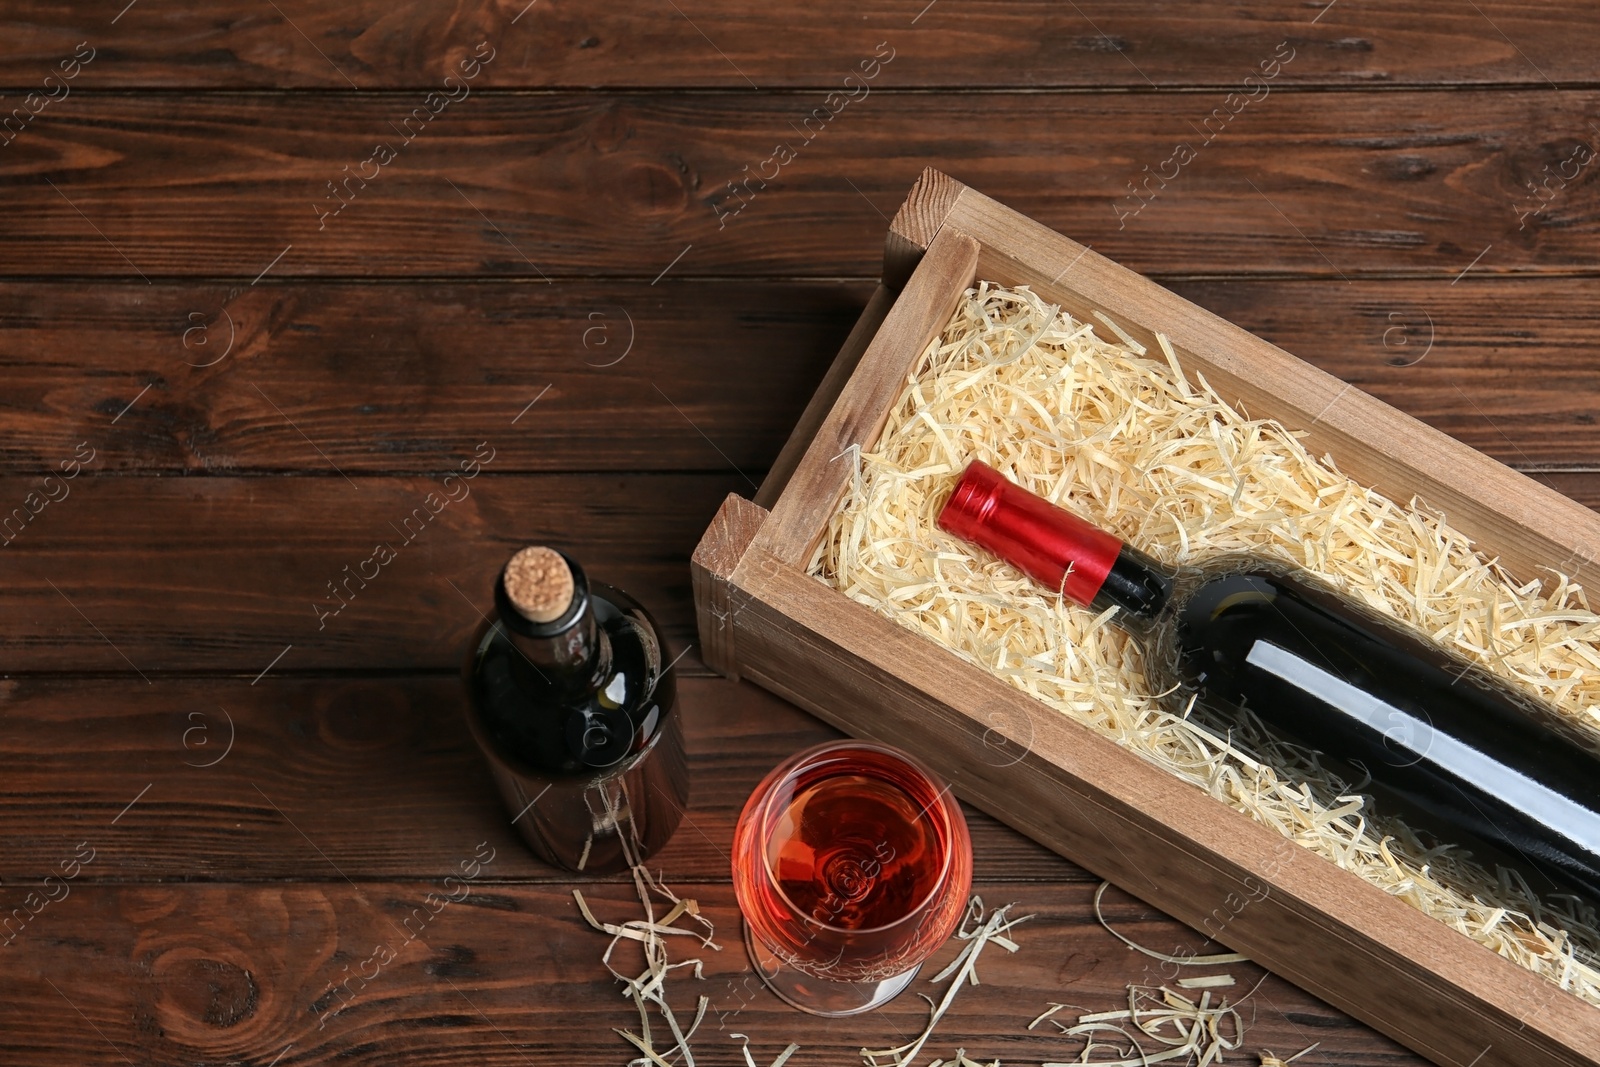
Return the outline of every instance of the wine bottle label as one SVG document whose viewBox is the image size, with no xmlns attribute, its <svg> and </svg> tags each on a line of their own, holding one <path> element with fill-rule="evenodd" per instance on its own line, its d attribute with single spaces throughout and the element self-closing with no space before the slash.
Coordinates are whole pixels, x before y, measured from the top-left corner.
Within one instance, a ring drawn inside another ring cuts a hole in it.
<svg viewBox="0 0 1600 1067">
<path fill-rule="evenodd" d="M 1405 750 L 1403 768 L 1424 760 L 1472 788 L 1480 789 L 1594 855 L 1600 855 L 1600 814 L 1444 730 L 1436 730 L 1425 715 L 1421 718 L 1318 667 L 1303 657 L 1262 639 L 1254 642 L 1244 661 L 1291 685 L 1293 689 L 1381 737 L 1386 746 Z"/>
</svg>

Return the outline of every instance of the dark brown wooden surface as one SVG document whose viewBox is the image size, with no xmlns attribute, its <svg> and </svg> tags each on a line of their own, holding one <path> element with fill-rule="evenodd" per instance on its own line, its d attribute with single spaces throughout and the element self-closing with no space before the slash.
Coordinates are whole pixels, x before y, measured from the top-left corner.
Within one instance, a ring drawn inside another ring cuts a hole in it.
<svg viewBox="0 0 1600 1067">
<path fill-rule="evenodd" d="M 101 469 L 225 473 L 284 471 L 311 466 L 312 444 L 347 473 L 445 470 L 476 427 L 495 442 L 494 472 L 763 468 L 775 453 L 871 290 L 860 282 L 677 282 L 669 279 L 652 288 L 647 282 L 424 282 L 379 289 L 360 283 L 304 283 L 257 287 L 229 301 L 226 289 L 204 284 L 66 286 L 41 281 L 0 286 L 0 374 L 8 386 L 0 447 L 10 470 L 50 470 L 82 440 L 93 439 Z M 93 375 L 59 353 L 64 347 L 98 352 Z"/>
<path fill-rule="evenodd" d="M 594 275 L 645 278 L 764 273 L 817 277 L 876 275 L 887 216 L 928 161 L 947 161 L 952 175 L 1139 272 L 1295 272 L 1337 279 L 1404 270 L 1450 281 L 1463 272 L 1568 271 L 1600 266 L 1594 165 L 1570 160 L 1600 114 L 1600 95 L 1589 91 L 1467 89 L 1451 92 L 1271 91 L 1206 124 L 1232 92 L 877 92 L 847 103 L 808 141 L 802 121 L 829 98 L 821 91 L 484 93 L 450 105 L 405 141 L 397 127 L 425 100 L 422 92 L 347 93 L 337 107 L 315 107 L 303 93 L 193 94 L 177 108 L 170 94 L 82 94 L 48 106 L 4 149 L 0 174 L 8 183 L 7 225 L 0 235 L 1 276 L 228 277 L 242 286 L 304 276 L 506 275 L 542 280 Z M 1195 153 L 1165 184 L 1145 173 L 1173 172 L 1180 143 Z M 362 166 L 382 143 L 396 152 L 391 163 Z M 789 164 L 768 163 L 780 142 L 795 152 Z M 1547 180 L 1548 205 L 1531 191 L 1525 183 Z M 1239 84 L 1258 61 L 1245 58 Z"/>
<path fill-rule="evenodd" d="M 4 1048 L 20 1062 L 237 1063 L 402 1063 L 438 1067 L 456 1064 L 623 1063 L 626 1054 L 612 1027 L 637 1028 L 637 1019 L 595 957 L 597 934 L 583 923 L 567 886 L 500 881 L 486 871 L 466 898 L 439 911 L 413 940 L 400 925 L 436 886 L 424 882 L 305 880 L 288 883 L 82 886 L 46 910 L 8 947 L 7 972 L 16 979 L 0 1006 Z M 1036 917 L 1015 932 L 1022 948 L 1012 957 L 995 947 L 981 958 L 982 984 L 963 993 L 960 1025 L 935 1038 L 921 1063 L 965 1047 L 1024 1064 L 1062 1053 L 1068 1043 L 1024 1028 L 1053 1002 L 1125 1006 L 1127 981 L 1160 982 L 1161 963 L 1139 956 L 1102 931 L 1091 941 L 1093 885 L 987 882 L 984 899 Z M 746 1034 L 765 1065 L 793 1039 L 804 1047 L 789 1063 L 857 1064 L 859 1048 L 897 1045 L 917 1035 L 926 1017 L 925 1003 L 907 995 L 868 1017 L 829 1025 L 809 1020 L 761 991 L 746 961 L 729 884 L 681 882 L 674 888 L 700 901 L 717 929 L 721 951 L 701 950 L 705 978 L 674 983 L 681 1017 L 692 1019 L 698 994 L 711 1001 L 696 1044 L 698 1064 L 742 1064 L 736 1034 Z M 1251 1042 L 1282 1053 L 1316 1044 L 1320 1063 L 1409 1064 L 1415 1060 L 1309 996 L 1251 965 L 1232 965 Z M 1104 912 L 1125 934 L 1170 950 L 1205 951 L 1202 938 L 1118 894 Z M 582 886 L 591 908 L 606 918 L 630 916 L 639 908 L 630 886 Z M 383 948 L 394 956 L 368 983 L 354 977 L 342 1011 L 328 986 L 374 968 Z M 951 943 L 928 966 L 940 967 L 956 954 Z M 461 840 L 461 857 L 472 857 L 476 839 Z M 640 966 L 619 951 L 618 966 Z"/>
<path fill-rule="evenodd" d="M 462 844 L 488 840 L 497 851 L 496 878 L 565 885 L 571 878 L 538 862 L 517 841 L 483 775 L 462 715 L 462 686 L 453 675 L 365 675 L 337 678 L 157 678 L 133 690 L 121 679 L 26 678 L 5 682 L 0 757 L 6 767 L 30 767 L 26 780 L 11 774 L 1 786 L 0 835 L 8 844 L 0 863 L 0 886 L 34 883 L 55 871 L 85 825 L 106 824 L 149 787 L 116 826 L 114 840 L 79 877 L 79 881 L 144 881 L 180 869 L 189 881 L 272 881 L 305 877 L 340 879 L 335 867 L 357 878 L 440 880 L 458 872 Z M 840 736 L 833 729 L 763 691 L 714 678 L 690 677 L 681 684 L 693 784 L 689 820 L 654 863 L 702 881 L 728 882 L 728 847 L 739 810 L 762 776 L 791 752 Z M 968 811 L 978 866 L 1016 882 L 1085 879 L 1087 875 L 981 813 Z M 397 779 L 409 783 L 403 795 L 393 790 Z"/>
<path fill-rule="evenodd" d="M 580 280 L 557 287 L 513 281 L 418 282 L 382 288 L 355 282 L 306 282 L 253 289 L 221 307 L 228 289 L 202 284 L 14 282 L 0 287 L 0 376 L 6 384 L 0 450 L 9 473 L 48 473 L 85 440 L 94 446 L 98 471 L 245 474 L 308 469 L 316 456 L 348 473 L 420 473 L 448 469 L 454 453 L 492 436 L 495 473 L 739 469 L 759 481 L 875 286 L 869 281 L 775 280 L 752 282 L 669 279 L 652 288 L 647 282 Z M 1210 279 L 1163 275 L 1176 292 L 1516 468 L 1600 470 L 1600 408 L 1593 388 L 1600 296 L 1591 278 L 1516 275 L 1446 284 L 1420 279 L 1355 280 L 1332 284 L 1297 277 Z M 62 354 L 72 350 L 95 352 L 92 368 Z"/>
<path fill-rule="evenodd" d="M 303 475 L 265 478 L 89 477 L 64 483 L 70 495 L 45 507 L 6 547 L 3 632 L 9 670 L 83 670 L 126 673 L 203 670 L 258 674 L 284 652 L 275 670 L 446 669 L 458 667 L 468 638 L 490 606 L 494 575 L 519 546 L 547 541 L 580 547 L 592 570 L 656 606 L 670 642 L 680 649 L 694 638 L 687 561 L 707 517 L 728 492 L 752 489 L 734 473 L 496 476 L 489 467 L 471 482 L 445 485 L 440 477 L 342 478 L 315 458 Z M 21 504 L 42 479 L 0 478 L 1 499 Z M 359 573 L 380 543 L 396 555 L 364 584 Z M 438 463 L 446 473 L 473 451 L 466 443 Z M 447 505 L 427 522 L 429 494 Z M 448 491 L 469 492 L 458 504 L 447 501 Z"/>
<path fill-rule="evenodd" d="M 942 10 L 924 0 L 885 0 L 768 7 L 732 0 L 587 9 L 527 0 L 447 4 L 362 0 L 332 9 L 309 0 L 285 0 L 246 11 L 174 9 L 117 16 L 120 4 L 15 0 L 0 16 L 0 34 L 9 44 L 0 68 L 5 83 L 25 82 L 85 40 L 116 52 L 116 61 L 94 69 L 93 88 L 310 88 L 335 90 L 433 86 L 453 70 L 452 61 L 486 39 L 500 50 L 484 77 L 495 88 L 618 86 L 733 89 L 831 86 L 852 68 L 857 50 L 888 38 L 897 50 L 894 86 L 919 88 L 1024 87 L 1137 88 L 1229 84 L 1286 38 L 1305 54 L 1293 75 L 1306 85 L 1594 84 L 1599 80 L 1584 54 L 1589 10 L 1580 0 L 1528 4 L 1502 0 L 1426 9 L 1400 0 L 1334 5 L 1322 0 L 1300 3 L 1095 0 L 1059 5 L 1003 0 L 978 0 Z"/>
<path fill-rule="evenodd" d="M 831 730 L 759 689 L 707 677 L 693 642 L 688 554 L 727 491 L 754 492 L 875 285 L 886 225 L 914 178 L 931 163 L 1590 506 L 1600 506 L 1596 185 L 1579 148 L 1600 146 L 1599 37 L 1585 4 L 1235 3 L 823 3 L 797 7 L 719 0 L 583 8 L 545 1 L 333 5 L 284 0 L 250 9 L 21 1 L 0 12 L 0 915 L 10 915 L 84 841 L 96 860 L 0 950 L 0 1064 L 626 1063 L 633 1014 L 598 962 L 606 939 L 581 924 L 568 890 L 581 883 L 605 918 L 632 916 L 624 882 L 571 882 L 519 846 L 465 732 L 455 669 L 503 557 L 526 540 L 555 541 L 652 605 L 680 662 L 694 789 L 687 820 L 657 862 L 670 883 L 705 903 L 724 946 L 675 996 L 712 998 L 697 1063 L 743 1064 L 733 1032 L 750 1034 L 760 1063 L 796 1040 L 795 1066 L 857 1062 L 856 1048 L 898 1042 L 921 1022 L 922 1002 L 904 997 L 878 1016 L 827 1023 L 785 1009 L 750 982 L 724 856 L 739 806 L 765 769 Z M 981 894 L 1035 913 L 1015 957 L 993 950 L 920 1062 L 955 1052 L 1029 1064 L 1076 1055 L 1076 1047 L 1021 1028 L 1051 1000 L 1106 1012 L 1161 971 L 1091 921 L 1085 872 L 970 810 Z M 1317 1049 L 1296 1063 L 1376 1067 L 1419 1059 L 1271 977 L 1247 1000 L 1245 1052 Z M 497 850 L 480 884 L 321 1029 L 326 986 L 363 961 L 480 841 Z M 360 562 L 481 446 L 494 459 L 335 616 L 326 585 Z M 406 145 L 394 130 L 482 42 L 494 51 L 470 89 Z M 1118 926 L 1161 950 L 1200 947 L 1201 937 L 1113 893 Z M 796 129 L 879 45 L 893 59 L 812 139 Z M 1207 144 L 1204 124 L 1284 42 L 1295 58 Z M 60 97 L 22 124 L 12 115 L 82 43 L 95 52 Z M 398 152 L 334 217 L 328 185 L 358 168 L 382 139 Z M 1199 150 L 1135 215 L 1127 184 L 1159 169 L 1182 141 Z M 740 211 L 726 183 L 760 170 L 780 140 L 799 151 Z M 92 450 L 75 479 L 47 477 Z M 1238 997 L 1261 976 L 1237 964 Z"/>
</svg>

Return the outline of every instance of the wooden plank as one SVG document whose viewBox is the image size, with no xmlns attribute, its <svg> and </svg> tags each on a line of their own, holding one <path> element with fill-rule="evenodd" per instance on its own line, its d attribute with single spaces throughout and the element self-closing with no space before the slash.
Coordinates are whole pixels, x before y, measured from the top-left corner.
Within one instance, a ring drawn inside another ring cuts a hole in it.
<svg viewBox="0 0 1600 1067">
<path fill-rule="evenodd" d="M 229 671 L 252 678 L 265 670 L 456 670 L 468 639 L 489 609 L 493 577 L 513 552 L 529 543 L 549 543 L 571 551 L 596 579 L 624 587 L 653 609 L 676 653 L 694 641 L 687 557 L 727 492 L 747 486 L 734 474 L 619 475 L 495 475 L 492 461 L 471 481 L 447 474 L 458 461 L 471 462 L 477 442 L 465 441 L 435 477 L 349 478 L 330 476 L 223 478 L 80 477 L 55 484 L 60 501 L 46 500 L 38 479 L 0 478 L 1 520 L 36 498 L 41 510 L 0 551 L 0 642 L 7 671 L 91 671 L 115 673 L 131 684 L 164 671 Z M 514 432 L 506 423 L 484 431 L 490 457 L 494 440 Z"/>
<path fill-rule="evenodd" d="M 1600 245 L 1588 238 L 1600 208 L 1600 188 L 1573 159 L 1600 104 L 1595 92 L 1278 92 L 1232 113 L 1219 93 L 878 93 L 804 127 L 815 104 L 787 93 L 559 93 L 471 98 L 396 132 L 419 104 L 415 94 L 151 96 L 83 96 L 45 113 L 4 148 L 10 213 L 0 240 L 0 276 L 232 277 L 241 287 L 296 276 L 392 277 L 467 273 L 529 277 L 777 274 L 876 277 L 885 216 L 930 159 L 956 159 L 955 176 L 1140 272 L 1308 273 L 1341 278 L 1404 270 L 1448 280 L 1466 272 L 1600 269 Z M 369 163 L 379 142 L 396 152 L 388 164 Z M 1179 167 L 1174 146 L 1191 142 L 1195 157 Z"/>
<path fill-rule="evenodd" d="M 825 522 L 833 512 L 853 470 L 849 449 L 871 448 L 888 417 L 890 407 L 903 388 L 906 373 L 950 318 L 962 294 L 973 283 L 979 245 L 964 235 L 947 229 L 934 237 L 926 253 L 867 346 L 858 363 L 808 443 L 792 475 L 755 541 L 775 557 L 796 566 L 808 560 L 821 536 Z"/>
<path fill-rule="evenodd" d="M 461 483 L 419 476 L 345 479 L 339 477 L 231 478 L 87 477 L 51 483 L 60 499 L 51 503 L 42 478 L 0 477 L 0 521 L 34 500 L 42 509 L 0 549 L 0 639 L 5 672 L 102 671 L 142 685 L 135 669 L 150 677 L 171 671 L 237 672 L 250 679 L 266 669 L 454 670 L 469 635 L 487 608 L 491 577 L 516 548 L 530 542 L 550 542 L 575 552 L 595 577 L 627 588 L 653 609 L 675 650 L 696 642 L 688 558 L 726 494 L 750 488 L 734 474 L 630 475 L 494 475 L 492 465 L 467 487 L 469 495 L 424 523 L 429 492 L 462 494 Z M 1552 478 L 1560 488 L 1591 504 L 1600 504 L 1600 475 L 1579 473 Z M 392 545 L 396 558 L 385 564 L 369 563 L 379 542 Z M 378 575 L 361 588 L 359 572 Z"/>
<path fill-rule="evenodd" d="M 456 872 L 462 846 L 486 840 L 499 854 L 495 877 L 567 885 L 573 876 L 538 862 L 513 831 L 464 722 L 464 691 L 455 676 L 402 674 L 267 678 L 157 677 L 149 688 L 119 679 L 17 678 L 0 683 L 0 760 L 7 769 L 0 786 L 0 885 L 39 883 L 92 828 L 105 827 L 97 858 L 79 880 L 112 882 L 439 879 Z M 677 878 L 726 883 L 730 877 L 727 854 L 738 812 L 763 775 L 794 752 L 840 736 L 831 727 L 761 689 L 713 678 L 685 677 L 679 682 L 679 704 L 690 762 L 691 797 L 686 820 L 651 864 Z M 976 810 L 968 810 L 978 868 L 986 878 L 1019 881 L 1086 879 L 1087 873 Z"/>
<path fill-rule="evenodd" d="M 958 795 L 1185 921 L 1200 926 L 1208 916 L 1229 916 L 1217 938 L 1439 1063 L 1515 1067 L 1535 1061 L 1593 1067 L 1600 1044 L 1600 1012 L 1243 816 L 1096 733 L 1045 710 L 1032 698 L 763 552 L 758 539 L 727 579 L 746 596 L 737 644 L 742 675 L 800 704 L 852 735 L 869 737 L 913 751 L 951 782 Z M 1015 751 L 1015 758 L 991 759 L 996 730 Z"/>
<path fill-rule="evenodd" d="M 937 234 L 963 186 L 945 173 L 931 166 L 923 170 L 892 219 L 885 241 L 883 265 L 883 284 L 897 295 L 902 290 Z"/>
<path fill-rule="evenodd" d="M 1291 8 L 1265 0 L 1149 5 L 1130 0 L 1094 0 L 1058 7 L 985 0 L 927 10 L 916 4 L 824 2 L 785 12 L 733 0 L 700 0 L 680 8 L 644 3 L 580 10 L 545 4 L 467 2 L 444 10 L 417 2 L 387 5 L 365 0 L 331 11 L 308 0 L 285 0 L 248 15 L 218 17 L 195 10 L 110 12 L 89 3 L 8 3 L 0 34 L 10 45 L 0 67 L 0 83 L 31 87 L 87 38 L 106 53 L 86 70 L 85 88 L 434 88 L 482 41 L 498 50 L 476 82 L 495 89 L 606 86 L 833 89 L 884 39 L 896 50 L 882 80 L 898 86 L 1122 87 L 1235 85 L 1286 38 L 1298 53 L 1285 79 L 1312 85 L 1500 84 L 1595 83 L 1585 57 L 1594 45 L 1588 8 L 1573 0 L 1526 6 L 1502 0 L 1420 12 L 1402 0 Z"/>
<path fill-rule="evenodd" d="M 893 301 L 891 291 L 880 283 L 810 399 L 753 499 L 759 505 L 770 509 L 797 467 L 807 448 L 886 317 Z"/>
<path fill-rule="evenodd" d="M 0 1058 L 32 1067 L 125 1067 L 129 1063 L 227 1063 L 325 1065 L 355 1062 L 525 1067 L 529 1064 L 614 1065 L 635 1054 L 612 1030 L 638 1028 L 638 1016 L 599 960 L 609 938 L 585 926 L 567 887 L 505 884 L 497 879 L 498 856 L 471 882 L 420 881 L 267 885 L 79 886 L 44 910 L 0 955 Z M 1015 903 L 1010 914 L 1035 916 L 1014 931 L 1018 952 L 990 946 L 980 958 L 981 985 L 965 988 L 919 1062 L 951 1058 L 959 1045 L 973 1056 L 1026 1064 L 1073 1058 L 1080 1044 L 1024 1027 L 1052 1002 L 1070 1001 L 1066 1015 L 1126 1008 L 1128 984 L 1170 981 L 1161 964 L 1128 949 L 1093 921 L 1090 885 L 986 882 L 979 887 L 987 904 Z M 960 947 L 953 941 L 940 948 L 909 992 L 875 1013 L 839 1021 L 807 1016 L 786 1007 L 761 986 L 750 970 L 729 885 L 670 880 L 676 892 L 698 900 L 714 925 L 720 950 L 692 950 L 689 939 L 673 939 L 672 957 L 704 960 L 703 980 L 678 971 L 666 986 L 681 1021 L 692 1019 L 699 994 L 711 1002 L 694 1047 L 699 1064 L 743 1064 L 737 1034 L 748 1035 L 757 1063 L 768 1064 L 792 1040 L 803 1047 L 789 1062 L 802 1067 L 858 1063 L 860 1048 L 900 1045 L 923 1029 L 928 1007 L 915 993 L 940 995 L 930 980 Z M 1190 970 L 1235 975 L 1234 987 L 1210 992 L 1243 1002 L 1243 1057 L 1269 1048 L 1284 1057 L 1320 1041 L 1311 1063 L 1344 1067 L 1409 1067 L 1421 1061 L 1254 965 Z M 1205 951 L 1201 938 L 1137 903 L 1112 894 L 1104 910 L 1120 931 L 1164 950 Z M 642 916 L 631 885 L 584 884 L 591 910 L 608 921 Z M 641 967 L 635 955 L 618 950 L 618 969 Z M 477 841 L 463 841 L 459 858 L 471 862 Z M 0 904 L 13 905 L 22 893 L 6 886 Z"/>
<path fill-rule="evenodd" d="M 455 450 L 495 426 L 496 471 L 726 469 L 731 463 L 755 477 L 769 465 L 872 290 L 862 283 L 677 283 L 669 278 L 658 285 L 621 281 L 563 284 L 429 282 L 391 286 L 339 283 L 248 287 L 234 296 L 217 285 L 0 284 L 0 471 L 50 471 L 82 441 L 93 443 L 97 470 L 252 471 L 338 466 L 347 472 L 448 470 Z"/>
<path fill-rule="evenodd" d="M 790 470 L 798 455 L 778 446 L 803 409 L 838 395 L 836 351 L 875 288 L 869 281 L 672 281 L 657 285 L 621 280 L 574 281 L 557 287 L 519 282 L 366 284 L 329 282 L 250 288 L 185 340 L 191 310 L 218 309 L 228 290 L 211 284 L 16 282 L 0 285 L 0 471 L 50 473 L 85 440 L 96 449 L 96 471 L 278 471 L 322 462 L 306 438 L 347 472 L 436 470 L 462 435 L 520 414 L 513 435 L 497 441 L 496 469 L 519 471 L 710 468 L 731 462 L 754 478 L 761 469 Z M 1172 290 L 1514 468 L 1600 468 L 1600 383 L 1592 372 L 1600 326 L 1600 290 L 1587 278 L 1469 276 L 1456 285 L 1413 279 L 1339 281 L 1295 278 L 1168 279 Z"/>
</svg>

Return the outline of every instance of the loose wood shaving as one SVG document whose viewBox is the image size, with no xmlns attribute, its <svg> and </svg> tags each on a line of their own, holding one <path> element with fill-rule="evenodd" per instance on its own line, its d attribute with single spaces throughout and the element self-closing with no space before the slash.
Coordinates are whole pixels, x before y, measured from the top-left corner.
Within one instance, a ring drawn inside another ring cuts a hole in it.
<svg viewBox="0 0 1600 1067">
<path fill-rule="evenodd" d="M 1237 953 L 1227 953 L 1203 955 L 1170 955 L 1149 948 L 1127 937 L 1112 927 L 1103 915 L 1102 906 L 1103 895 L 1111 883 L 1102 882 L 1097 888 L 1091 903 L 1095 917 L 1106 930 L 1129 947 L 1147 956 L 1172 964 L 1201 966 L 1218 965 L 1249 961 L 1247 956 Z"/>
<path fill-rule="evenodd" d="M 1128 985 L 1128 1006 L 1124 1010 L 1083 1014 L 1070 1026 L 1051 1018 L 1063 1005 L 1057 1005 L 1028 1025 L 1032 1030 L 1048 1018 L 1064 1035 L 1085 1038 L 1077 1064 L 1095 1063 L 1098 1067 L 1143 1067 L 1180 1059 L 1205 1067 L 1222 1062 L 1225 1052 L 1238 1049 L 1243 1041 L 1244 1023 L 1235 1006 L 1223 999 L 1213 1005 L 1209 991 L 1203 993 L 1198 1003 L 1164 986 Z M 1115 1033 L 1127 1042 L 1126 1046 L 1096 1039 L 1097 1036 Z M 1167 1047 L 1159 1051 L 1146 1052 L 1138 1038 Z M 1090 1059 L 1099 1050 L 1111 1050 L 1116 1060 Z M 1041 1067 L 1073 1067 L 1065 1063 L 1045 1063 Z"/>
<path fill-rule="evenodd" d="M 1013 919 L 1006 916 L 1012 904 L 996 908 L 986 918 L 981 897 L 974 895 L 955 937 L 967 943 L 950 964 L 930 980 L 936 984 L 953 978 L 938 1004 L 923 994 L 930 1007 L 930 1016 L 924 1031 L 910 1042 L 893 1048 L 875 1051 L 862 1048 L 860 1052 L 866 1067 L 911 1067 L 962 988 L 969 984 L 975 986 L 979 984 L 976 968 L 979 957 L 986 946 L 993 943 L 1014 954 L 1019 946 L 1007 936 L 1010 930 L 1035 916 L 1029 915 Z M 957 1063 L 967 1067 L 964 1050 L 957 1054 Z"/>
<path fill-rule="evenodd" d="M 759 1067 L 749 1048 L 749 1038 L 744 1034 L 733 1033 L 728 1036 L 743 1040 L 742 1052 L 747 1067 Z M 791 1043 L 779 1055 L 771 1064 L 770 1067 L 783 1067 L 794 1053 L 800 1049 L 800 1045 Z"/>
<path fill-rule="evenodd" d="M 1104 614 L 1095 615 L 1040 591 L 1018 571 L 940 532 L 933 521 L 956 471 L 979 458 L 1034 492 L 1071 507 L 1173 566 L 1236 551 L 1302 565 L 1366 604 L 1409 623 L 1445 645 L 1532 690 L 1584 727 L 1600 730 L 1600 621 L 1577 582 L 1555 570 L 1517 582 L 1421 503 L 1400 504 L 1351 480 L 1276 421 L 1255 419 L 1223 402 L 1200 374 L 1184 376 L 1166 339 L 1158 335 L 1162 358 L 1143 358 L 1023 289 L 978 284 L 913 370 L 874 451 L 849 450 L 853 482 L 810 566 L 820 579 L 1156 763 L 1232 807 L 1599 1007 L 1599 936 L 1593 911 L 1568 901 L 1539 901 L 1510 873 L 1489 874 L 1452 848 L 1429 849 L 1397 821 L 1375 821 L 1360 784 L 1341 782 L 1305 753 L 1275 747 L 1271 767 L 1247 758 L 1151 693 L 1135 643 Z"/>
<path fill-rule="evenodd" d="M 965 1049 L 958 1049 L 955 1058 L 947 1061 L 942 1059 L 932 1061 L 928 1067 L 1002 1067 L 998 1059 L 992 1060 L 987 1065 L 971 1059 L 966 1055 Z"/>
<path fill-rule="evenodd" d="M 715 930 L 709 919 L 701 915 L 697 902 L 689 898 L 680 899 L 641 863 L 626 833 L 621 836 L 621 843 L 645 917 L 617 924 L 597 920 L 578 888 L 572 893 L 582 916 L 593 928 L 613 936 L 601 959 L 604 966 L 624 987 L 624 995 L 631 998 L 639 1015 L 640 1033 L 614 1028 L 615 1032 L 642 1054 L 629 1062 L 629 1067 L 677 1067 L 672 1058 L 682 1055 L 682 1067 L 695 1067 L 689 1041 L 700 1026 L 709 1006 L 709 997 L 698 996 L 694 1018 L 685 1030 L 666 998 L 665 981 L 672 971 L 691 967 L 695 978 L 703 978 L 703 962 L 697 958 L 669 962 L 666 938 L 675 935 L 693 937 L 705 948 L 720 952 L 720 946 L 710 939 Z M 626 940 L 641 944 L 646 968 L 635 977 L 619 972 L 611 961 L 615 949 Z M 668 1029 L 673 1044 L 664 1049 L 657 1049 L 651 1031 L 650 1010 L 653 1006 Z M 672 904 L 669 911 L 657 920 L 653 895 Z M 703 932 L 673 925 L 686 914 L 702 927 Z M 602 793 L 608 811 L 614 814 L 618 798 Z M 790 1053 L 785 1053 L 773 1067 L 780 1067 Z"/>
</svg>

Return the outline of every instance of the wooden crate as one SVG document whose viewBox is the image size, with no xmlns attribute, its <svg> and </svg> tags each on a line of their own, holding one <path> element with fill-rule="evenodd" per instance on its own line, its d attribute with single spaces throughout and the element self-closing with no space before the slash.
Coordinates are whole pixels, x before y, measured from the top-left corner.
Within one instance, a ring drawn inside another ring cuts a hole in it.
<svg viewBox="0 0 1600 1067">
<path fill-rule="evenodd" d="M 1571 574 L 1593 569 L 1600 533 L 1597 514 L 932 169 L 921 177 L 890 227 L 881 285 L 754 501 L 728 497 L 692 558 L 702 653 L 711 667 L 774 691 L 848 733 L 902 746 L 938 769 L 966 801 L 1393 1037 L 1438 1064 L 1479 1067 L 1600 1066 L 1600 1011 L 1284 838 L 806 574 L 805 567 L 846 489 L 851 445 L 872 448 L 911 368 L 975 279 L 1029 287 L 1082 320 L 1101 309 L 1154 352 L 1156 329 L 1168 336 L 1185 371 L 1200 371 L 1225 399 L 1304 431 L 1313 453 L 1330 453 L 1347 473 L 1401 501 L 1419 497 L 1521 577 L 1554 563 Z"/>
</svg>

